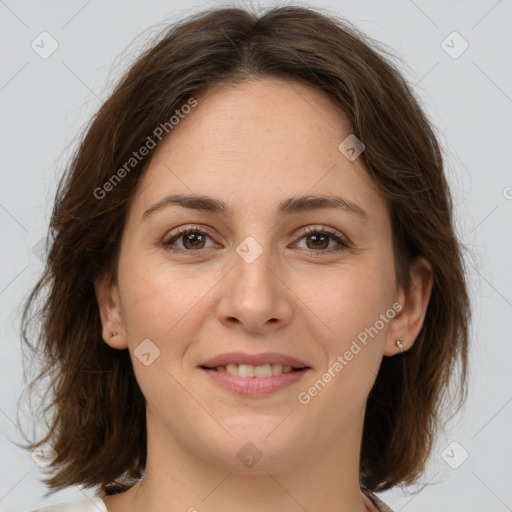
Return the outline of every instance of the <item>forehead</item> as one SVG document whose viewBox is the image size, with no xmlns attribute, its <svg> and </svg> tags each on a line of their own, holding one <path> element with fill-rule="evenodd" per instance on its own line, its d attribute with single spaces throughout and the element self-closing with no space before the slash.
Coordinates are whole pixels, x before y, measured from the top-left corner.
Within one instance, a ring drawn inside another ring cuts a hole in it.
<svg viewBox="0 0 512 512">
<path fill-rule="evenodd" d="M 272 78 L 263 79 L 215 87 L 196 97 L 197 105 L 153 151 L 152 159 L 136 195 L 134 208 L 140 217 L 144 210 L 167 194 L 175 193 L 209 195 L 228 203 L 236 213 L 262 211 L 263 208 L 274 209 L 279 202 L 292 196 L 337 194 L 361 205 L 372 216 L 381 217 L 386 211 L 385 203 L 363 168 L 361 158 L 351 161 L 340 151 L 339 144 L 351 134 L 350 124 L 331 99 L 318 89 L 295 82 Z"/>
</svg>

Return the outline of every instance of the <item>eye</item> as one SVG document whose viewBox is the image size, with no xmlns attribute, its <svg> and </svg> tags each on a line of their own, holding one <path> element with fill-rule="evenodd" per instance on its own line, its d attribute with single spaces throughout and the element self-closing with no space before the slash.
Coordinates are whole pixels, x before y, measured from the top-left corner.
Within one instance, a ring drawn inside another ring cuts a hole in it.
<svg viewBox="0 0 512 512">
<path fill-rule="evenodd" d="M 306 249 L 310 254 L 317 255 L 323 253 L 329 253 L 346 249 L 352 247 L 341 233 L 323 225 L 321 228 L 315 227 L 308 227 L 299 234 L 299 241 L 306 238 Z M 175 233 L 161 244 L 166 248 L 174 251 L 192 255 L 202 249 L 206 249 L 205 243 L 207 238 L 211 238 L 207 231 L 191 226 L 192 227 L 178 228 L 178 234 Z M 338 244 L 333 247 L 328 247 L 331 240 Z M 178 241 L 182 241 L 182 247 L 174 245 Z"/>
<path fill-rule="evenodd" d="M 189 227 L 187 228 L 178 228 L 178 234 L 173 235 L 162 243 L 163 246 L 172 250 L 184 253 L 196 252 L 196 250 L 207 248 L 204 246 L 206 239 L 211 237 L 204 231 L 195 227 Z M 174 247 L 174 242 L 178 241 L 183 238 L 183 247 Z"/>
<path fill-rule="evenodd" d="M 316 227 L 308 227 L 300 233 L 300 241 L 306 238 L 306 250 L 311 254 L 317 255 L 320 253 L 329 253 L 346 249 L 352 247 L 342 234 L 331 228 L 324 226 L 320 228 Z M 329 248 L 329 242 L 334 241 L 337 245 Z"/>
</svg>

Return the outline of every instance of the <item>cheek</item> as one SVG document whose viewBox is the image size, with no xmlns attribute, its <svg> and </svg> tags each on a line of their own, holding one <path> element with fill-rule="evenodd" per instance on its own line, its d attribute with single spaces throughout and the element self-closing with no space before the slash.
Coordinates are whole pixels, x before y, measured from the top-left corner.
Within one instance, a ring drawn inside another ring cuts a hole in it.
<svg viewBox="0 0 512 512">
<path fill-rule="evenodd" d="M 324 329 L 327 337 L 334 340 L 334 347 L 345 345 L 379 320 L 381 314 L 385 314 L 392 306 L 393 288 L 392 269 L 387 268 L 380 262 L 374 265 L 368 263 L 341 270 L 333 274 L 331 279 L 323 281 L 323 285 L 315 290 L 304 289 L 304 302 L 316 315 Z"/>
<path fill-rule="evenodd" d="M 183 333 L 192 327 L 193 323 L 191 318 L 197 308 L 201 308 L 201 301 L 207 290 L 213 287 L 215 283 L 212 274 L 202 275 L 200 271 L 191 267 L 185 269 L 171 264 L 163 258 L 161 254 L 155 252 L 150 254 L 136 253 L 120 261 L 119 270 L 119 279 L 122 286 L 123 306 L 123 316 L 130 329 L 130 335 L 135 338 L 131 341 L 136 343 L 136 338 L 149 338 L 160 344 L 169 338 L 178 339 L 177 332 Z"/>
<path fill-rule="evenodd" d="M 321 345 L 327 357 L 324 367 L 320 368 L 314 379 L 305 384 L 301 398 L 322 416 L 327 409 L 334 426 L 342 423 L 360 408 L 365 401 L 373 385 L 382 359 L 385 336 L 389 322 L 394 316 L 392 305 L 394 280 L 389 276 L 393 273 L 379 264 L 374 266 L 367 265 L 337 273 L 337 281 L 332 280 L 329 285 L 309 296 L 309 302 L 304 301 L 314 312 L 317 325 L 322 327 L 322 334 L 315 339 Z"/>
</svg>

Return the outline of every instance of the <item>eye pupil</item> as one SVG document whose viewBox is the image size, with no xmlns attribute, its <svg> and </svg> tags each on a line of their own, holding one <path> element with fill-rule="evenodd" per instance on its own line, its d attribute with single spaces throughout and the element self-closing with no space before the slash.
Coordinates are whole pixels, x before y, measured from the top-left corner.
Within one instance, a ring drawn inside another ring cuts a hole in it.
<svg viewBox="0 0 512 512">
<path fill-rule="evenodd" d="M 318 248 L 323 242 L 324 244 L 327 239 L 327 247 L 329 242 L 328 237 L 322 234 L 313 234 L 308 237 L 306 237 L 315 241 L 313 243 L 315 248 Z M 321 243 L 316 243 L 316 242 L 320 242 Z M 323 245 L 322 248 L 324 248 Z"/>
<path fill-rule="evenodd" d="M 185 240 L 184 245 L 187 246 L 187 243 L 191 242 L 192 246 L 192 248 L 197 248 L 198 244 L 202 242 L 204 243 L 204 239 L 203 235 L 196 233 L 191 233 L 187 235 L 185 235 Z"/>
</svg>

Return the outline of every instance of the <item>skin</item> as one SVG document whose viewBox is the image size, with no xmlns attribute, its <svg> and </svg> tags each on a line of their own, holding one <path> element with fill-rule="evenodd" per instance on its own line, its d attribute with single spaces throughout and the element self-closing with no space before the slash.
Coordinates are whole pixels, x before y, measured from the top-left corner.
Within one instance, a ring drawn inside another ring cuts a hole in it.
<svg viewBox="0 0 512 512">
<path fill-rule="evenodd" d="M 198 98 L 198 105 L 154 151 L 154 156 L 131 204 L 122 239 L 116 284 L 109 286 L 104 278 L 95 282 L 105 342 L 115 349 L 129 349 L 137 380 L 147 402 L 148 456 L 145 479 L 125 493 L 104 498 L 109 511 L 280 511 L 319 510 L 337 512 L 375 510 L 361 494 L 359 484 L 359 455 L 366 402 L 383 358 L 399 352 L 394 340 L 403 336 L 405 350 L 410 348 L 421 329 L 432 287 L 432 270 L 426 260 L 418 259 L 411 270 L 413 285 L 408 293 L 396 286 L 389 210 L 386 203 L 364 171 L 360 158 L 350 162 L 337 148 L 352 130 L 324 92 L 294 82 L 268 78 L 210 89 Z M 295 356 L 313 368 L 300 382 L 265 397 L 241 397 L 219 387 L 197 366 L 217 354 L 241 350 L 253 352 L 275 351 Z M 376 322 L 397 301 L 403 308 L 306 406 L 298 402 L 297 395 L 318 380 L 362 331 Z M 288 197 L 307 195 L 340 195 L 358 204 L 369 215 L 366 221 L 342 209 L 321 209 L 278 217 L 277 204 Z M 140 220 L 149 207 L 170 193 L 204 194 L 226 202 L 234 212 L 233 218 L 173 206 Z M 197 250 L 182 236 L 173 245 L 194 255 L 180 254 L 162 245 L 178 228 L 191 226 L 210 231 Z M 349 240 L 352 247 L 333 252 L 338 243 L 330 237 L 318 247 L 300 228 L 333 228 Z M 260 244 L 263 253 L 249 264 L 235 250 L 248 235 Z M 159 357 L 146 367 L 133 352 L 147 338 L 161 351 Z M 236 455 L 247 442 L 254 444 L 263 456 L 253 467 L 245 467 Z"/>
</svg>

